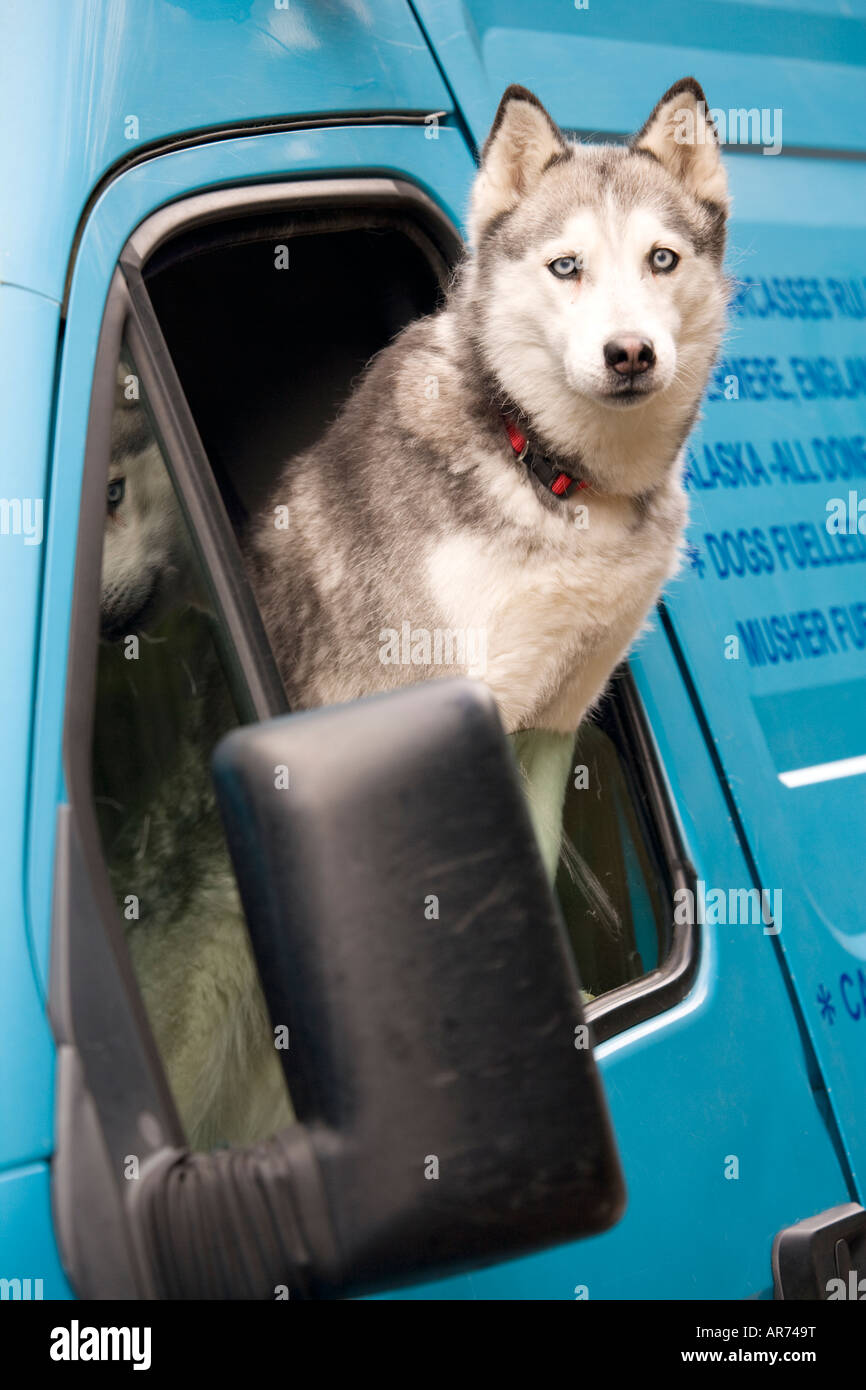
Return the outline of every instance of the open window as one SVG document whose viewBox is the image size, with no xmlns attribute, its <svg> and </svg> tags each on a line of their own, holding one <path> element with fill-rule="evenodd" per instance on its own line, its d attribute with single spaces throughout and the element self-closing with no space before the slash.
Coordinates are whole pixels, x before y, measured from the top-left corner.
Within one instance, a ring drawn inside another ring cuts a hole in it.
<svg viewBox="0 0 866 1390">
<path fill-rule="evenodd" d="M 272 663 L 255 702 L 242 672 L 268 665 L 267 648 L 249 596 L 232 619 L 211 587 L 225 567 L 199 555 L 195 508 L 239 536 L 286 458 L 312 442 L 334 415 L 365 363 L 411 320 L 436 308 L 460 248 L 452 227 L 417 190 L 389 181 L 347 180 L 207 194 L 159 214 L 135 234 L 123 259 L 137 314 L 140 349 L 160 379 L 161 425 L 149 401 L 126 338 L 119 353 L 107 499 L 103 593 L 109 608 L 112 550 L 129 542 L 137 490 L 143 487 L 152 522 L 157 493 L 171 522 L 154 526 L 172 578 L 168 597 L 139 594 L 139 607 L 105 613 L 94 719 L 93 776 L 102 849 L 159 1043 L 189 1028 L 191 1049 L 197 1040 L 191 982 L 186 1016 L 165 1018 L 156 1003 L 154 956 L 162 932 L 183 933 L 184 895 L 197 860 L 208 851 L 222 878 L 231 879 L 207 766 L 210 751 L 228 725 L 280 709 Z M 673 927 L 673 894 L 688 878 L 632 680 L 624 667 L 598 713 L 578 734 L 563 816 L 563 850 L 555 887 L 599 1039 L 681 998 L 693 975 L 697 955 L 691 930 Z M 206 1123 L 189 1108 L 190 1075 L 181 1066 L 174 1090 L 194 1141 L 204 1143 L 258 1138 L 268 1127 L 262 1114 Z M 253 969 L 236 901 L 228 925 L 196 925 L 187 934 L 206 952 L 218 930 L 236 932 L 239 972 Z M 170 838 L 174 853 L 153 884 L 146 877 L 148 838 Z M 194 796 L 178 769 L 198 752 Z M 243 626 L 253 623 L 255 660 Z"/>
<path fill-rule="evenodd" d="M 198 200 L 202 219 L 189 226 L 180 208 L 173 233 L 161 222 L 157 247 L 143 257 L 143 279 L 229 516 L 238 534 L 265 497 L 275 474 L 287 458 L 312 443 L 332 419 L 364 365 L 410 321 L 436 308 L 460 248 L 453 231 L 414 190 L 367 180 L 336 184 L 300 185 L 276 207 L 268 190 L 258 193 L 259 207 L 240 202 L 222 210 L 211 200 Z M 626 666 L 616 677 L 597 717 L 585 725 L 577 739 L 563 817 L 563 852 L 555 884 L 599 1039 L 667 1006 L 687 990 L 696 964 L 696 940 L 691 929 L 673 926 L 673 893 L 689 881 L 635 689 Z M 146 245 L 138 233 L 139 255 Z"/>
<path fill-rule="evenodd" d="M 676 890 L 694 887 L 694 868 L 686 861 L 634 680 L 625 665 L 616 672 L 599 711 L 578 730 L 563 814 L 563 843 L 555 888 L 588 1000 L 587 1014 L 597 1042 L 664 1010 L 686 995 L 699 962 L 696 925 L 674 922 L 673 907 Z"/>
<path fill-rule="evenodd" d="M 364 192 L 346 191 L 346 208 L 269 211 L 183 233 L 155 252 L 142 269 L 148 292 L 230 516 L 237 528 L 255 511 L 284 460 L 312 443 L 339 408 L 365 364 L 412 320 L 435 309 L 447 276 L 446 248 L 440 251 L 430 232 L 400 209 L 365 202 Z M 437 240 L 445 240 L 449 229 L 442 227 Z"/>
</svg>

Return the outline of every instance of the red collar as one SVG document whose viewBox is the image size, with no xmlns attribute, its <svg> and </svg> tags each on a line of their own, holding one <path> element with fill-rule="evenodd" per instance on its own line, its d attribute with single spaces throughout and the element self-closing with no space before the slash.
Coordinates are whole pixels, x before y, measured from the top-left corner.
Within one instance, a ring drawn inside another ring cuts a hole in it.
<svg viewBox="0 0 866 1390">
<path fill-rule="evenodd" d="M 527 439 L 514 422 L 504 415 L 504 422 L 510 442 L 519 462 L 525 462 L 527 466 L 547 489 L 559 498 L 566 498 L 574 487 L 579 490 L 588 487 L 588 482 L 581 480 L 577 480 L 560 469 L 545 455 L 532 448 Z"/>
</svg>

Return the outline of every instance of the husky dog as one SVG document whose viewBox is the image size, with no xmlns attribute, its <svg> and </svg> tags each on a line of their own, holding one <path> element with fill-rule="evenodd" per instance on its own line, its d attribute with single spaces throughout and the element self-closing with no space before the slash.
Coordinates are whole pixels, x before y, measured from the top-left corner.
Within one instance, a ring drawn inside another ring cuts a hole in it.
<svg viewBox="0 0 866 1390">
<path fill-rule="evenodd" d="M 700 84 L 688 77 L 669 89 L 628 147 L 585 147 L 568 141 L 533 94 L 516 85 L 505 92 L 486 143 L 471 198 L 469 250 L 442 310 L 410 326 L 370 363 L 350 399 L 316 445 L 287 463 L 249 540 L 253 579 L 290 702 L 297 708 L 341 701 L 438 675 L 479 675 L 493 691 L 507 732 L 542 731 L 522 738 L 519 752 L 535 790 L 536 822 L 550 865 L 558 854 L 558 823 L 572 738 L 677 567 L 686 511 L 680 458 L 723 333 L 727 291 L 722 268 L 728 201 L 725 175 Z M 685 112 L 697 137 L 682 141 Z"/>
</svg>

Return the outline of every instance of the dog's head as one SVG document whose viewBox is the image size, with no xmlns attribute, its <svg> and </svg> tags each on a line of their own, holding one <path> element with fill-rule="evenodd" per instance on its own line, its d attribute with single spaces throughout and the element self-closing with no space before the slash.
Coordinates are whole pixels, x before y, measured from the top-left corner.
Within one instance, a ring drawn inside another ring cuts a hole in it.
<svg viewBox="0 0 866 1390">
<path fill-rule="evenodd" d="M 518 86 L 507 89 L 484 148 L 471 202 L 470 235 L 473 251 L 466 278 L 475 338 L 489 372 L 551 448 L 585 453 L 588 472 L 604 487 L 635 493 L 654 485 L 675 455 L 693 421 L 723 330 L 727 288 L 722 269 L 728 203 L 726 178 L 702 89 L 693 79 L 684 79 L 667 92 L 628 146 L 582 146 L 568 141 L 533 94 Z"/>
<path fill-rule="evenodd" d="M 193 583 L 192 561 L 187 533 L 166 466 L 136 388 L 137 380 L 126 363 L 118 367 L 115 410 L 112 421 L 112 441 L 106 501 L 106 520 L 102 562 L 101 629 L 103 637 L 113 641 L 135 629 L 151 626 L 163 615 L 169 601 L 182 602 Z"/>
</svg>

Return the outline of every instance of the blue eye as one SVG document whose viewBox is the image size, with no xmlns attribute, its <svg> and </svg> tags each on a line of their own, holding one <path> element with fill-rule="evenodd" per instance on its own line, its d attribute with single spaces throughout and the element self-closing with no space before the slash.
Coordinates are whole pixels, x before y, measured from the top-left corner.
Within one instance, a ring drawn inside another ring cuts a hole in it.
<svg viewBox="0 0 866 1390">
<path fill-rule="evenodd" d="M 547 266 L 553 275 L 560 279 L 573 278 L 579 276 L 580 272 L 580 266 L 576 257 L 570 256 L 564 256 L 556 259 Z"/>
<path fill-rule="evenodd" d="M 651 252 L 650 261 L 653 272 L 668 273 L 674 269 L 679 262 L 680 257 L 674 252 L 668 248 L 661 247 Z"/>
<path fill-rule="evenodd" d="M 112 509 L 116 508 L 123 500 L 125 492 L 125 478 L 121 477 L 110 480 L 107 487 L 107 497 L 108 507 Z"/>
</svg>

